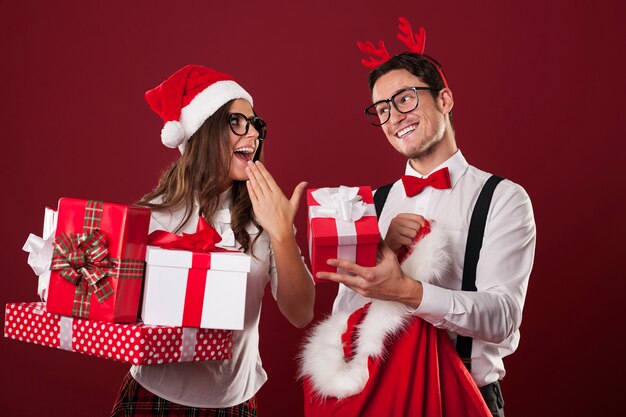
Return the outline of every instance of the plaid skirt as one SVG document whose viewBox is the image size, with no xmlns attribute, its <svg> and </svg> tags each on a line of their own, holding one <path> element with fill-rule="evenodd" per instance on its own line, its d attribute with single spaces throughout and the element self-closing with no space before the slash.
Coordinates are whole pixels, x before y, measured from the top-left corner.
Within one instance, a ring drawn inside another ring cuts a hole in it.
<svg viewBox="0 0 626 417">
<path fill-rule="evenodd" d="M 153 394 L 144 388 L 128 373 L 124 379 L 111 413 L 111 417 L 129 417 L 133 416 L 140 417 L 148 416 L 169 417 L 256 417 L 256 399 L 254 396 L 250 399 L 240 404 L 231 407 L 214 409 L 190 407 L 178 404 L 168 401 Z"/>
</svg>

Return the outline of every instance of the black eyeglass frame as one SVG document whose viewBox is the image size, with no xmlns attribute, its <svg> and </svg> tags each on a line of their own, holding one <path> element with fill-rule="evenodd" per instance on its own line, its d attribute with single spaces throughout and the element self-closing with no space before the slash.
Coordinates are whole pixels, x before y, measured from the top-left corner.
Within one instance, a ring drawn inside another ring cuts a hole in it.
<svg viewBox="0 0 626 417">
<path fill-rule="evenodd" d="M 367 118 L 370 123 L 374 126 L 381 126 L 389 121 L 391 112 L 390 113 L 392 103 L 393 107 L 400 113 L 404 114 L 409 113 L 417 108 L 419 104 L 419 97 L 416 91 L 441 91 L 437 89 L 430 87 L 410 87 L 401 90 L 395 93 L 389 98 L 384 100 L 380 100 L 367 107 L 364 111 Z M 417 100 L 415 105 L 412 109 L 405 111 L 400 110 L 394 99 L 407 91 L 411 91 L 415 92 Z M 383 123 L 377 123 L 372 120 L 372 116 L 378 119 L 380 119 L 375 107 L 383 103 L 387 103 L 387 109 L 389 110 L 387 118 Z M 374 109 L 374 113 L 370 112 Z"/>
<path fill-rule="evenodd" d="M 245 136 L 249 131 L 249 127 L 251 123 L 259 134 L 258 138 L 261 142 L 265 139 L 267 131 L 267 125 L 265 121 L 261 118 L 257 116 L 248 117 L 240 113 L 236 112 L 234 113 L 228 113 L 227 118 L 229 127 L 234 134 L 238 136 Z M 240 117 L 246 120 L 246 124 L 244 133 L 240 134 L 236 132 L 231 123 L 232 117 Z"/>
</svg>

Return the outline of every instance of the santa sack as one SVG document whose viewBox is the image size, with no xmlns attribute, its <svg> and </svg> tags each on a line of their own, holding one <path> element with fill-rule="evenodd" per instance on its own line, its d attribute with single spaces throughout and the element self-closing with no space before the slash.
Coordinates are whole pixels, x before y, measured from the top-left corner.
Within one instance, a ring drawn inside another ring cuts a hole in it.
<svg viewBox="0 0 626 417">
<path fill-rule="evenodd" d="M 420 318 L 409 315 L 403 304 L 379 300 L 375 300 L 351 313 L 336 313 L 314 327 L 307 340 L 301 355 L 300 375 L 303 379 L 305 416 L 316 417 L 371 417 L 392 416 L 441 417 L 492 417 L 478 389 L 458 355 L 446 331 L 437 328 Z M 409 276 L 436 277 L 446 270 L 449 260 L 445 251 L 446 240 L 441 231 L 427 224 L 420 232 L 402 267 Z"/>
</svg>

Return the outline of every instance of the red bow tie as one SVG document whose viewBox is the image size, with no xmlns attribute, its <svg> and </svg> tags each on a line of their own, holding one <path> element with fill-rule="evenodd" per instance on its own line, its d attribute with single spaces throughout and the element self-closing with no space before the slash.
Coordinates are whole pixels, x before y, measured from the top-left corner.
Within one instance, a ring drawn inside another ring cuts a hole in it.
<svg viewBox="0 0 626 417">
<path fill-rule="evenodd" d="M 447 166 L 441 169 L 432 173 L 427 178 L 420 178 L 412 176 L 403 175 L 401 179 L 406 193 L 407 197 L 411 197 L 420 193 L 425 187 L 430 186 L 439 189 L 446 189 L 451 188 L 450 178 Z"/>
</svg>

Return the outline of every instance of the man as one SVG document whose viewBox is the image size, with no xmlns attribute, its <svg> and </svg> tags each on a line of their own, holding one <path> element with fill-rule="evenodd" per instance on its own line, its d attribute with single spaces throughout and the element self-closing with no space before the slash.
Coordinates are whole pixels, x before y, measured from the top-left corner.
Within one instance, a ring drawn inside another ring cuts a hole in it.
<svg viewBox="0 0 626 417">
<path fill-rule="evenodd" d="M 426 187 L 413 196 L 407 195 L 402 181 L 397 181 L 390 189 L 379 220 L 380 229 L 386 245 L 381 245 L 381 259 L 376 267 L 366 268 L 344 260 L 329 260 L 328 264 L 342 268 L 355 275 L 320 272 L 317 277 L 341 283 L 332 312 L 353 311 L 374 298 L 402 302 L 408 311 L 439 328 L 448 330 L 455 340 L 459 334 L 471 338 L 471 374 L 493 415 L 503 417 L 503 401 L 498 381 L 506 375 L 502 359 L 515 351 L 518 345 L 523 306 L 535 248 L 535 225 L 530 200 L 523 188 L 505 179 L 495 189 L 489 209 L 477 267 L 475 283 L 477 291 L 461 291 L 465 251 L 470 219 L 479 194 L 490 175 L 468 164 L 457 147 L 451 117 L 454 99 L 441 70 L 433 59 L 416 53 L 408 52 L 394 56 L 370 72 L 369 81 L 373 104 L 365 111 L 373 125 L 380 125 L 392 147 L 408 159 L 405 175 L 421 178 L 440 175 L 447 170 L 449 184 Z M 410 246 L 425 220 L 433 220 L 450 238 L 449 254 L 452 258 L 452 267 L 438 279 L 423 279 L 403 273 L 396 254 Z"/>
</svg>

